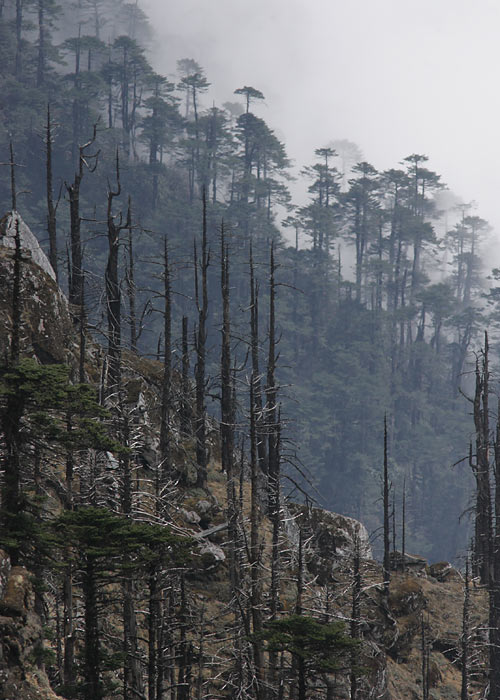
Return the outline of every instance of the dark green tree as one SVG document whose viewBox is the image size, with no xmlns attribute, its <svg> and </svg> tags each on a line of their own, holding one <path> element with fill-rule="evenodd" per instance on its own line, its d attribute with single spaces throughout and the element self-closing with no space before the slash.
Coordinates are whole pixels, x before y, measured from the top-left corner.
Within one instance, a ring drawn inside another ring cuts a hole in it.
<svg viewBox="0 0 500 700">
<path fill-rule="evenodd" d="M 359 640 L 353 639 L 346 633 L 343 622 L 333 622 L 327 623 L 321 622 L 312 617 L 304 615 L 291 615 L 268 623 L 261 637 L 267 641 L 267 650 L 277 652 L 288 652 L 295 661 L 298 672 L 298 700 L 306 700 L 308 693 L 308 685 L 315 678 L 316 674 L 346 672 L 350 669 L 350 655 L 353 648 L 359 644 Z"/>
</svg>

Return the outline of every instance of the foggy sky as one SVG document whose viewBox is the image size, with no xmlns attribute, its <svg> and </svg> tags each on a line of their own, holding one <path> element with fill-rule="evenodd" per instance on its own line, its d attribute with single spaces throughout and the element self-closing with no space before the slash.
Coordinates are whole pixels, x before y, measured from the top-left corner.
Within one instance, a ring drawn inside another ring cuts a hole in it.
<svg viewBox="0 0 500 700">
<path fill-rule="evenodd" d="M 473 212 L 486 218 L 500 233 L 500 185 L 498 171 L 500 150 L 500 3 L 496 0 L 280 0 L 141 0 L 141 5 L 152 20 L 156 35 L 153 60 L 158 71 L 175 77 L 175 60 L 185 57 L 195 58 L 203 67 L 214 88 L 205 98 L 207 106 L 237 100 L 233 89 L 249 84 L 265 93 L 265 103 L 254 108 L 285 143 L 289 156 L 300 166 L 313 162 L 313 151 L 336 139 L 354 140 L 377 170 L 395 166 L 409 153 L 424 153 L 431 158 L 427 166 L 441 174 L 444 182 L 465 201 L 475 200 L 479 207 Z"/>
</svg>

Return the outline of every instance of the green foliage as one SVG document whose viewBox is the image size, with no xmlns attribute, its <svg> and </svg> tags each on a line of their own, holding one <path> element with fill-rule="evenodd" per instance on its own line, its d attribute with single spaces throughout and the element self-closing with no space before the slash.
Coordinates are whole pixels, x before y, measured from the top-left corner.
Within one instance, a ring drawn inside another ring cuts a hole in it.
<svg viewBox="0 0 500 700">
<path fill-rule="evenodd" d="M 308 672 L 333 673 L 347 667 L 350 653 L 359 645 L 359 640 L 353 639 L 346 634 L 344 624 L 339 621 L 325 623 L 306 615 L 293 615 L 269 622 L 260 636 L 267 642 L 268 651 L 274 652 L 283 651 L 288 652 L 303 661 Z"/>
<path fill-rule="evenodd" d="M 187 539 L 174 535 L 168 527 L 134 521 L 124 516 L 118 515 L 104 508 L 92 507 L 85 507 L 72 511 L 64 511 L 51 525 L 54 546 L 66 550 L 69 545 L 72 549 L 72 556 L 75 562 L 93 560 L 101 571 L 109 572 L 116 571 L 124 572 L 134 570 L 150 563 L 167 560 L 177 565 L 186 560 L 191 542 Z"/>
<path fill-rule="evenodd" d="M 4 399 L 3 411 L 12 410 L 13 402 L 19 407 L 30 425 L 30 431 L 23 439 L 31 441 L 36 438 L 59 444 L 63 448 L 76 450 L 90 448 L 117 452 L 123 449 L 118 442 L 109 436 L 109 429 L 104 421 L 110 414 L 98 404 L 96 390 L 88 384 L 71 385 L 69 381 L 69 367 L 62 365 L 41 365 L 31 358 L 22 358 L 17 365 L 0 368 L 0 400 Z M 68 415 L 74 423 L 69 431 L 67 424 Z"/>
<path fill-rule="evenodd" d="M 67 393 L 69 369 L 62 365 L 40 365 L 35 361 L 29 358 L 22 358 L 18 365 L 3 367 L 0 371 L 0 397 L 15 396 L 20 403 L 30 402 L 39 408 L 54 408 L 62 405 Z"/>
</svg>

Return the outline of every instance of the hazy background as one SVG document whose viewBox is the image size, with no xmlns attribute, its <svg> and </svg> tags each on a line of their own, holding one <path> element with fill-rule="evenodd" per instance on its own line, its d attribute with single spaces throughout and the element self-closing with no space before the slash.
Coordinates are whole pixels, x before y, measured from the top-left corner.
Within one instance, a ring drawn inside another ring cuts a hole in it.
<svg viewBox="0 0 500 700">
<path fill-rule="evenodd" d="M 157 69 L 174 77 L 177 58 L 192 57 L 204 67 L 208 80 L 214 84 L 212 92 L 204 97 L 206 106 L 237 100 L 233 89 L 249 84 L 265 93 L 265 104 L 255 106 L 255 112 L 264 118 L 286 144 L 288 153 L 298 167 L 313 161 L 313 150 L 335 139 L 348 139 L 357 143 L 367 159 L 379 170 L 394 166 L 412 152 L 424 153 L 431 158 L 427 166 L 441 174 L 444 182 L 465 201 L 477 201 L 477 211 L 500 232 L 499 196 L 500 126 L 500 3 L 496 0 L 418 0 L 219 0 L 144 0 L 140 3 L 151 18 L 157 36 L 153 50 Z"/>
</svg>

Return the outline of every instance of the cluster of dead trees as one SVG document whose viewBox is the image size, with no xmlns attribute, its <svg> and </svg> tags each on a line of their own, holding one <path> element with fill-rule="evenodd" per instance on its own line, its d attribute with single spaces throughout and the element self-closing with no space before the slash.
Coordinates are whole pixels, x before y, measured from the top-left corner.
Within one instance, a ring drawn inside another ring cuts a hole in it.
<svg viewBox="0 0 500 700">
<path fill-rule="evenodd" d="M 500 696 L 500 409 L 500 404 L 492 405 L 493 390 L 490 363 L 489 333 L 485 332 L 483 349 L 476 355 L 475 372 L 475 389 L 474 396 L 468 400 L 472 403 L 475 432 L 475 444 L 470 443 L 469 462 L 476 484 L 476 492 L 474 510 L 474 535 L 472 543 L 471 562 L 472 575 L 486 588 L 489 598 L 489 687 L 487 697 L 492 699 Z M 469 652 L 466 641 L 468 637 L 467 627 L 469 602 L 469 572 L 467 563 L 466 582 L 466 592 L 464 606 L 464 625 L 463 672 L 465 676 L 462 687 L 462 698 L 468 698 L 468 678 L 467 661 Z"/>
<path fill-rule="evenodd" d="M 304 614 L 304 541 L 299 531 L 295 617 L 281 616 L 280 582 L 282 574 L 281 415 L 277 377 L 276 268 L 274 245 L 270 246 L 268 289 L 267 368 L 261 371 L 262 341 L 259 331 L 259 288 L 250 246 L 249 251 L 249 337 L 244 362 L 238 365 L 231 325 L 230 239 L 222 223 L 220 230 L 220 286 L 222 315 L 219 386 L 221 467 L 227 482 L 229 601 L 224 614 L 233 620 L 227 627 L 230 650 L 217 651 L 204 629 L 214 622 L 195 612 L 187 581 L 198 575 L 193 543 L 171 517 L 180 502 L 179 491 L 184 478 L 177 450 L 183 439 L 193 438 L 198 488 L 208 490 L 209 444 L 207 409 L 207 322 L 209 314 L 208 273 L 212 257 L 207 234 L 206 200 L 204 195 L 201 245 L 194 244 L 196 322 L 194 332 L 194 383 L 189 376 L 188 319 L 182 318 L 182 376 L 173 372 L 171 261 L 166 237 L 163 261 L 163 367 L 158 398 L 160 422 L 159 438 L 152 479 L 141 476 L 137 455 L 142 436 L 126 391 L 133 361 L 124 361 L 119 247 L 126 231 L 130 247 L 133 227 L 130 198 L 126 216 L 113 212 L 114 201 L 121 193 L 119 156 L 115 165 L 115 186 L 108 187 L 106 223 L 109 247 L 104 280 L 107 350 L 103 357 L 99 392 L 87 384 L 89 365 L 82 250 L 80 237 L 79 187 L 90 157 L 91 139 L 80 151 L 80 164 L 74 182 L 67 186 L 71 210 L 70 307 L 79 344 L 77 370 L 56 365 L 46 368 L 23 356 L 23 320 L 29 312 L 29 300 L 24 297 L 19 218 L 16 222 L 10 299 L 12 321 L 10 355 L 2 371 L 2 424 L 4 469 L 1 486 L 2 542 L 14 563 L 23 564 L 35 570 L 36 608 L 55 637 L 54 657 L 40 655 L 55 686 L 69 698 L 99 699 L 118 692 L 124 698 L 146 697 L 150 700 L 202 698 L 211 686 L 233 696 L 253 698 L 279 697 L 298 680 L 298 699 L 304 700 L 314 676 L 315 654 L 321 654 L 326 688 L 333 688 L 329 674 L 350 670 L 351 639 L 326 611 L 320 617 Z M 135 351 L 133 254 L 129 247 L 127 274 L 130 316 L 130 348 Z M 11 149 L 13 212 L 16 208 L 15 159 Z M 244 513 L 244 482 L 250 478 L 250 509 Z M 352 672 L 353 697 L 357 697 L 357 672 Z M 266 544 L 265 521 L 270 523 L 270 542 Z M 49 196 L 49 216 L 55 213 Z M 62 476 L 55 465 L 65 464 Z M 50 114 L 46 142 L 50 143 Z"/>
</svg>

